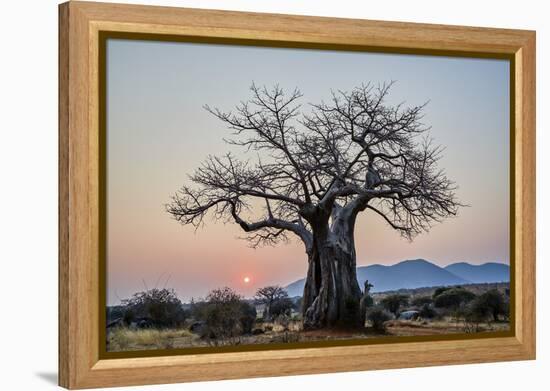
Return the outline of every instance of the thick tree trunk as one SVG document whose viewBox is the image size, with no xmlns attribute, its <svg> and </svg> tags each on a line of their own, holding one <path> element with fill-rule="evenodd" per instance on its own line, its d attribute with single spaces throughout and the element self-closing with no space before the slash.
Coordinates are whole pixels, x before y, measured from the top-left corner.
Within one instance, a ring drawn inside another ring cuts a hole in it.
<svg viewBox="0 0 550 391">
<path fill-rule="evenodd" d="M 360 304 L 361 293 L 356 276 L 356 259 L 353 238 L 353 219 L 343 216 L 334 221 L 331 227 L 313 227 L 314 234 L 312 247 L 308 253 L 309 263 L 303 298 L 303 311 L 304 329 L 314 329 L 330 327 L 361 327 Z"/>
</svg>

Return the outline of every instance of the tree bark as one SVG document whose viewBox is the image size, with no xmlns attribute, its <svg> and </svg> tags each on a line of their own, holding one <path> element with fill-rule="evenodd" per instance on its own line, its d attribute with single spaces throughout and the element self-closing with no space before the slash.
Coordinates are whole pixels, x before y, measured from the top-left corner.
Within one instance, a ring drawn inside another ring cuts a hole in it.
<svg viewBox="0 0 550 391">
<path fill-rule="evenodd" d="M 361 316 L 359 306 L 361 294 L 356 275 L 356 258 L 353 237 L 354 218 L 343 215 L 333 217 L 333 222 L 331 226 L 313 226 L 313 244 L 308 252 L 308 270 L 303 297 L 303 311 L 304 329 L 315 329 L 331 327 L 350 327 L 355 328 L 361 326 Z"/>
</svg>

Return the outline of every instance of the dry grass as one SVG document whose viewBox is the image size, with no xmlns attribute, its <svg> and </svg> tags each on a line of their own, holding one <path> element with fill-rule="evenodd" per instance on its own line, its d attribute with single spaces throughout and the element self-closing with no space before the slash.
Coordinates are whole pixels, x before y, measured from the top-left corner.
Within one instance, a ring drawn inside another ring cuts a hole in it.
<svg viewBox="0 0 550 391">
<path fill-rule="evenodd" d="M 255 325 L 257 329 L 261 329 L 263 333 L 256 335 L 245 335 L 229 340 L 218 340 L 215 344 L 186 329 L 165 329 L 167 330 L 117 328 L 108 332 L 108 351 L 127 351 L 165 349 L 179 349 L 193 347 L 201 347 L 229 345 L 244 345 L 305 342 L 314 341 L 377 338 L 385 336 L 421 336 L 450 334 L 468 332 L 463 322 L 455 322 L 448 318 L 439 320 L 430 321 L 394 320 L 387 322 L 387 330 L 385 334 L 378 333 L 369 328 L 362 330 L 335 329 L 303 331 L 301 323 L 293 320 L 284 326 L 275 322 L 267 322 Z M 498 331 L 509 330 L 510 326 L 508 322 L 488 323 L 478 324 L 476 331 Z"/>
<path fill-rule="evenodd" d="M 173 348 L 175 340 L 187 339 L 191 340 L 196 336 L 186 329 L 167 329 L 163 330 L 153 329 L 133 329 L 120 327 L 109 332 L 108 338 L 109 346 L 109 350 L 114 351 L 128 350 L 145 349 L 168 349 Z"/>
<path fill-rule="evenodd" d="M 387 331 L 389 335 L 404 336 L 442 335 L 448 334 L 478 332 L 505 331 L 510 330 L 510 324 L 506 322 L 480 323 L 476 325 L 475 329 L 461 321 L 455 321 L 450 318 L 427 322 L 422 322 L 407 320 L 393 320 L 386 323 Z"/>
</svg>

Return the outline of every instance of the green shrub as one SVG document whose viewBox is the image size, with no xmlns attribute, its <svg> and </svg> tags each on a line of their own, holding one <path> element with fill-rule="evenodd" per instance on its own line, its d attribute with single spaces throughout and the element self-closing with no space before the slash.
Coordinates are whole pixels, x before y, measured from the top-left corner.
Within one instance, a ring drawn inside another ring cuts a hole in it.
<svg viewBox="0 0 550 391">
<path fill-rule="evenodd" d="M 476 299 L 472 301 L 468 311 L 470 316 L 479 319 L 487 320 L 491 318 L 492 320 L 497 321 L 500 315 L 504 316 L 508 316 L 508 306 L 504 299 L 503 295 L 497 289 L 492 289 L 478 296 Z"/>
<path fill-rule="evenodd" d="M 412 299 L 411 304 L 416 307 L 421 308 L 425 305 L 429 305 L 433 303 L 433 301 L 432 297 L 428 296 L 417 296 Z"/>
<path fill-rule="evenodd" d="M 391 319 L 391 315 L 382 308 L 375 307 L 369 310 L 367 314 L 367 319 L 371 324 L 374 330 L 378 332 L 385 332 L 386 328 L 385 326 L 385 322 Z"/>
<path fill-rule="evenodd" d="M 407 305 L 408 303 L 409 296 L 405 295 L 397 294 L 393 294 L 385 297 L 380 301 L 381 305 L 388 311 L 392 313 L 397 317 L 399 313 L 400 308 Z"/>
<path fill-rule="evenodd" d="M 256 291 L 255 298 L 255 303 L 264 305 L 264 312 L 261 316 L 267 321 L 271 321 L 275 317 L 286 311 L 288 306 L 290 305 L 290 312 L 292 308 L 292 304 L 285 289 L 277 285 L 273 285 L 260 288 Z M 277 306 L 277 315 L 273 311 L 273 306 Z"/>
<path fill-rule="evenodd" d="M 255 306 L 252 305 L 247 302 L 243 301 L 241 304 L 241 316 L 240 320 L 242 332 L 244 334 L 250 334 L 255 324 L 257 315 Z"/>
<path fill-rule="evenodd" d="M 433 299 L 437 298 L 436 297 L 449 290 L 453 288 L 450 287 L 437 287 L 434 292 L 432 296 Z"/>
<path fill-rule="evenodd" d="M 432 319 L 436 317 L 437 316 L 437 312 L 428 304 L 424 304 L 419 311 L 419 316 L 426 319 Z"/>
<path fill-rule="evenodd" d="M 302 307 L 303 299 L 304 298 L 300 297 L 299 298 L 295 300 L 293 309 L 297 312 L 301 313 L 302 311 Z"/>
<path fill-rule="evenodd" d="M 448 289 L 443 292 L 435 297 L 434 303 L 435 307 L 456 310 L 463 305 L 468 303 L 473 300 L 476 296 L 475 294 L 465 289 L 460 287 Z"/>
<path fill-rule="evenodd" d="M 124 308 L 124 321 L 128 324 L 137 318 L 149 318 L 154 325 L 160 327 L 173 327 L 181 325 L 187 316 L 187 313 L 183 310 L 181 302 L 173 289 L 157 289 L 157 288 L 135 293 L 131 298 L 121 301 Z"/>
<path fill-rule="evenodd" d="M 206 302 L 202 309 L 202 317 L 206 324 L 209 338 L 217 340 L 231 339 L 240 335 L 242 331 L 241 319 L 243 316 L 243 308 L 241 300 L 241 296 L 230 288 L 224 286 L 224 288 L 212 290 L 206 297 Z"/>
<path fill-rule="evenodd" d="M 291 299 L 287 297 L 285 297 L 274 300 L 271 306 L 270 314 L 272 318 L 276 318 L 281 315 L 291 316 L 290 315 L 294 306 L 294 304 Z"/>
<path fill-rule="evenodd" d="M 255 306 L 242 299 L 243 298 L 230 288 L 224 287 L 225 288 L 211 290 L 204 301 L 193 302 L 192 309 L 193 317 L 205 323 L 201 333 L 202 337 L 207 339 L 209 343 L 216 345 L 221 344 L 234 344 L 239 343 L 241 334 L 250 334 L 255 326 L 257 313 Z"/>
</svg>

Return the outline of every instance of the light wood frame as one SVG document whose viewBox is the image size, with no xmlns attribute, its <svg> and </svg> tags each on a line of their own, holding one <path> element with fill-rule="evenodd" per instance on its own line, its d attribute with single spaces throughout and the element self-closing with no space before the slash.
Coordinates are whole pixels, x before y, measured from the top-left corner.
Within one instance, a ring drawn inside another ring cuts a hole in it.
<svg viewBox="0 0 550 391">
<path fill-rule="evenodd" d="M 281 15 L 82 2 L 68 2 L 59 6 L 59 306 L 59 384 L 70 389 L 302 374 L 528 359 L 535 359 L 535 32 L 528 31 Z M 325 45 L 343 45 L 351 47 L 381 49 L 406 53 L 436 52 L 440 54 L 507 55 L 515 64 L 511 87 L 515 110 L 512 114 L 514 132 L 512 169 L 515 173 L 513 231 L 515 239 L 512 293 L 515 301 L 512 337 L 307 348 L 302 349 L 200 354 L 176 356 L 110 359 L 100 359 L 99 348 L 99 241 L 99 172 L 101 163 L 99 151 L 98 44 L 100 31 L 147 33 L 205 38 L 255 40 L 278 43 Z"/>
</svg>

